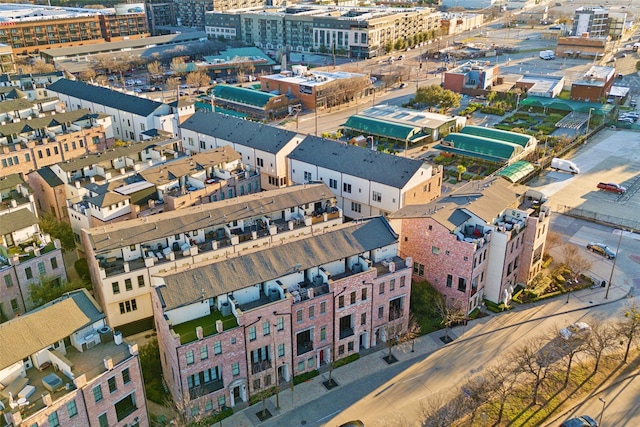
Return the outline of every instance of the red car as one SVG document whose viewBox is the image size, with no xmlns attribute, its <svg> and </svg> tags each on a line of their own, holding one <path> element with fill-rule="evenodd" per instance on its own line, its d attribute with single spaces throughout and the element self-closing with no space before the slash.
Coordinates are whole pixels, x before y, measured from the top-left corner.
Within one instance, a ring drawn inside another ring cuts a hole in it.
<svg viewBox="0 0 640 427">
<path fill-rule="evenodd" d="M 598 190 L 599 189 L 603 189 L 602 190 L 613 192 L 620 194 L 622 194 L 626 192 L 626 188 L 614 183 L 604 183 L 602 182 L 597 185 Z"/>
</svg>

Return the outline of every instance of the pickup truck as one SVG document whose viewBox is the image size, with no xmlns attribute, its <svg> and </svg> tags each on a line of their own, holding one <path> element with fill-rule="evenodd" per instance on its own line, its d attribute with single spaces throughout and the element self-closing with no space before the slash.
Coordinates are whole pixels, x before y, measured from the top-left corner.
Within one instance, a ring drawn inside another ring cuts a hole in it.
<svg viewBox="0 0 640 427">
<path fill-rule="evenodd" d="M 606 191 L 614 192 L 615 193 L 622 194 L 626 192 L 626 188 L 614 183 L 607 183 L 601 182 L 597 184 L 597 188 Z"/>
</svg>

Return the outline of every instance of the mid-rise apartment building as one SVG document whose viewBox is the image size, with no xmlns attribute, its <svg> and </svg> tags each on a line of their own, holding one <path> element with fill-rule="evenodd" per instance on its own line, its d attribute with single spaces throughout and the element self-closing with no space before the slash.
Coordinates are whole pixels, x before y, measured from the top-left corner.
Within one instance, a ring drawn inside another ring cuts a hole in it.
<svg viewBox="0 0 640 427">
<path fill-rule="evenodd" d="M 12 3 L 0 5 L 0 42 L 11 46 L 14 54 L 24 55 L 52 48 L 100 43 L 145 37 L 149 35 L 144 11 L 121 9 L 117 11 L 113 9 L 92 9 L 57 7 Z"/>
<path fill-rule="evenodd" d="M 342 212 L 336 205 L 330 190 L 323 184 L 290 187 L 232 198 L 183 209 L 82 230 L 82 241 L 91 274 L 95 294 L 105 312 L 108 324 L 123 331 L 127 335 L 153 327 L 150 291 L 150 277 L 156 273 L 170 271 L 209 260 L 227 257 L 259 247 L 278 245 L 289 239 L 319 232 L 342 222 Z"/>
<path fill-rule="evenodd" d="M 442 168 L 436 165 L 432 166 L 421 161 L 384 153 L 319 137 L 309 135 L 287 156 L 290 180 L 295 183 L 322 181 L 330 188 L 347 217 L 358 218 L 381 215 L 386 216 L 404 206 L 411 204 L 424 204 L 432 201 L 440 196 L 442 181 Z"/>
<path fill-rule="evenodd" d="M 440 27 L 440 14 L 429 8 L 379 8 L 306 5 L 293 5 L 277 8 L 260 8 L 231 11 L 213 11 L 206 14 L 206 31 L 209 37 L 223 36 L 228 39 L 234 35 L 247 43 L 265 49 L 287 49 L 298 52 L 333 52 L 353 58 L 364 59 L 384 55 L 386 45 L 401 40 L 407 40 L 418 35 L 433 38 Z"/>
<path fill-rule="evenodd" d="M 286 157 L 304 137 L 302 134 L 276 127 L 217 113 L 198 111 L 181 125 L 181 132 L 184 150 L 188 153 L 198 153 L 229 145 L 242 156 L 243 163 L 252 170 L 257 170 L 260 175 L 260 185 L 262 189 L 267 190 L 285 187 L 289 183 Z"/>
<path fill-rule="evenodd" d="M 426 280 L 444 295 L 457 301 L 466 312 L 470 312 L 481 304 L 484 298 L 497 303 L 509 298 L 518 283 L 526 284 L 540 271 L 549 222 L 550 208 L 545 205 L 546 199 L 542 193 L 517 184 L 513 184 L 501 177 L 493 177 L 482 181 L 470 183 L 461 189 L 431 204 L 406 206 L 390 216 L 391 225 L 400 233 L 400 256 L 412 257 L 413 261 L 413 278 L 420 281 Z"/>
<path fill-rule="evenodd" d="M 29 286 L 46 281 L 54 282 L 60 284 L 67 279 L 60 242 L 41 232 L 34 197 L 29 187 L 17 173 L 0 178 L 0 277 L 0 316 L 10 319 L 25 312 L 35 306 L 31 300 Z"/>
<path fill-rule="evenodd" d="M 38 309 L 0 325 L 0 341 L 2 348 L 0 355 L 0 381 L 3 385 L 0 395 L 0 412 L 3 425 L 78 426 L 122 426 L 145 427 L 149 425 L 144 388 L 138 355 L 137 344 L 124 343 L 120 334 L 114 335 L 111 329 L 105 325 L 104 316 L 94 299 L 83 289 L 68 294 Z"/>
<path fill-rule="evenodd" d="M 174 400 L 182 402 L 187 414 L 200 414 L 249 401 L 251 396 L 265 389 L 291 381 L 294 377 L 384 342 L 407 330 L 411 283 L 411 260 L 398 257 L 398 236 L 383 217 L 378 217 L 334 226 L 320 233 L 285 240 L 281 244 L 261 246 L 258 250 L 239 253 L 172 271 L 152 275 L 152 304 L 165 381 Z"/>
</svg>

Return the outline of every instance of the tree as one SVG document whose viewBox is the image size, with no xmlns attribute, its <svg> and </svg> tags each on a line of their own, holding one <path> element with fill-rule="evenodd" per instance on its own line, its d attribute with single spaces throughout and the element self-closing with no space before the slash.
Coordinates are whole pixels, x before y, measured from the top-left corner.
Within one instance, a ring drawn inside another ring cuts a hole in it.
<svg viewBox="0 0 640 427">
<path fill-rule="evenodd" d="M 487 387 L 490 391 L 493 397 L 497 399 L 498 407 L 498 416 L 495 425 L 500 425 L 507 399 L 512 395 L 519 378 L 520 372 L 513 364 L 513 354 L 494 365 L 489 367 L 485 376 L 488 385 Z"/>
<path fill-rule="evenodd" d="M 70 224 L 67 222 L 58 220 L 52 213 L 45 213 L 41 219 L 39 225 L 42 232 L 49 234 L 55 239 L 59 239 L 63 250 L 66 251 L 72 250 L 76 248 L 74 234 Z"/>
<path fill-rule="evenodd" d="M 460 322 L 465 319 L 465 314 L 460 301 L 453 299 L 449 300 L 445 295 L 439 295 L 435 302 L 436 311 L 441 318 L 441 323 L 445 328 L 445 341 L 449 341 L 449 329 L 452 325 Z"/>
<path fill-rule="evenodd" d="M 96 72 L 91 68 L 90 68 L 80 73 L 80 76 L 81 80 L 86 81 L 90 81 L 92 82 L 96 77 Z"/>
<path fill-rule="evenodd" d="M 534 339 L 523 345 L 513 353 L 513 360 L 517 371 L 531 377 L 533 381 L 533 394 L 532 401 L 533 405 L 537 405 L 537 399 L 539 391 L 544 382 L 549 375 L 555 368 L 555 362 L 554 355 L 546 348 L 542 339 Z"/>
<path fill-rule="evenodd" d="M 558 246 L 562 243 L 562 238 L 560 234 L 560 233 L 553 231 L 548 231 L 546 239 L 545 248 L 547 254 L 554 248 Z"/>
<path fill-rule="evenodd" d="M 208 85 L 209 81 L 209 77 L 202 71 L 191 72 L 191 73 L 187 74 L 186 79 L 186 84 L 193 88 L 197 88 L 199 91 L 201 87 Z"/>
<path fill-rule="evenodd" d="M 95 82 L 99 84 L 100 85 L 104 86 L 107 84 L 108 80 L 108 78 L 104 75 L 100 75 L 95 78 Z"/>
<path fill-rule="evenodd" d="M 147 64 L 147 70 L 152 76 L 156 76 L 164 74 L 163 73 L 163 69 L 162 65 L 159 61 L 155 60 Z"/>
<path fill-rule="evenodd" d="M 45 62 L 44 60 L 40 58 L 35 60 L 32 67 L 34 73 L 47 73 L 55 71 L 55 66 L 52 64 Z"/>
<path fill-rule="evenodd" d="M 389 320 L 385 327 L 386 340 L 385 343 L 388 349 L 388 354 L 385 358 L 388 364 L 396 361 L 396 359 L 392 353 L 392 349 L 401 342 L 404 316 L 401 309 L 390 308 L 389 313 Z"/>
<path fill-rule="evenodd" d="M 62 296 L 66 293 L 82 288 L 90 289 L 91 284 L 80 280 L 60 283 L 59 281 L 47 276 L 40 276 L 39 283 L 33 283 L 28 285 L 29 297 L 34 307 L 39 307 Z"/>
<path fill-rule="evenodd" d="M 557 328 L 553 332 L 552 343 L 556 344 L 551 348 L 558 352 L 564 358 L 566 365 L 566 372 L 564 386 L 567 386 L 569 380 L 573 362 L 576 355 L 587 350 L 587 342 L 584 336 L 577 334 L 570 335 L 568 339 L 560 339 Z"/>
<path fill-rule="evenodd" d="M 592 356 L 595 360 L 594 373 L 598 372 L 599 364 L 603 354 L 607 351 L 614 348 L 618 343 L 618 337 L 614 328 L 609 324 L 599 319 L 595 319 L 591 323 L 592 330 L 587 341 L 586 352 Z"/>
<path fill-rule="evenodd" d="M 187 71 L 187 63 L 185 62 L 185 58 L 180 56 L 176 56 L 178 57 L 174 57 L 171 61 L 170 68 L 176 76 L 180 76 L 184 75 Z"/>
<path fill-rule="evenodd" d="M 462 176 L 467 170 L 465 166 L 461 164 L 456 167 L 456 168 L 458 172 L 458 176 L 457 181 L 460 182 L 462 178 Z"/>
<path fill-rule="evenodd" d="M 441 96 L 439 105 L 442 112 L 445 113 L 450 109 L 459 107 L 462 96 L 450 90 L 443 90 L 442 96 Z"/>
<path fill-rule="evenodd" d="M 423 420 L 422 427 L 451 427 L 463 415 L 464 411 L 463 399 L 460 394 L 450 395 L 448 396 L 443 393 L 438 393 L 430 396 L 428 400 L 425 400 L 420 403 L 420 407 Z"/>
<path fill-rule="evenodd" d="M 624 358 L 624 362 L 626 362 L 629 354 L 632 343 L 640 341 L 640 308 L 637 302 L 633 301 L 625 310 L 623 318 L 617 322 L 616 327 L 618 335 L 626 339 L 626 346 Z"/>
<path fill-rule="evenodd" d="M 176 98 L 179 98 L 180 79 L 176 77 L 173 77 L 166 80 L 166 88 L 170 91 L 175 91 L 176 93 Z"/>
<path fill-rule="evenodd" d="M 566 267 L 570 269 L 573 275 L 573 280 L 576 282 L 580 274 L 580 273 L 591 268 L 592 264 L 588 259 L 581 255 L 576 245 L 564 244 L 563 251 L 564 263 Z"/>
</svg>

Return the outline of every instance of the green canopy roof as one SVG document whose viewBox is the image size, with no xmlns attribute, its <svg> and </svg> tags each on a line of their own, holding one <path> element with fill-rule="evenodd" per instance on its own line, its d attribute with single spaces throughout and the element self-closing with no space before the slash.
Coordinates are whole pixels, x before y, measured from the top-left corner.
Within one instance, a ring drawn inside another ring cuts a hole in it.
<svg viewBox="0 0 640 427">
<path fill-rule="evenodd" d="M 473 135 L 513 143 L 525 147 L 531 140 L 530 136 L 508 131 L 485 127 L 475 126 L 469 126 L 469 125 L 462 128 L 459 132 L 465 134 Z"/>
<path fill-rule="evenodd" d="M 276 95 L 251 89 L 226 85 L 216 85 L 213 90 L 214 96 L 219 99 L 229 101 L 240 104 L 248 105 L 257 108 L 264 109 L 270 99 L 279 96 Z"/>
<path fill-rule="evenodd" d="M 440 150 L 459 154 L 471 157 L 476 157 L 498 162 L 505 162 L 523 151 L 523 148 L 517 144 L 477 136 L 458 133 L 451 133 L 444 138 L 443 143 L 436 147 Z"/>
<path fill-rule="evenodd" d="M 416 127 L 362 116 L 351 116 L 343 126 L 347 128 L 355 130 L 367 134 L 389 138 L 402 141 L 416 142 L 429 136 L 429 134 L 425 134 L 420 127 Z"/>
<path fill-rule="evenodd" d="M 535 96 L 529 96 L 520 102 L 520 107 L 532 106 L 537 107 L 541 107 L 564 111 L 570 111 L 588 113 L 591 108 L 593 108 L 592 113 L 598 115 L 606 115 L 611 113 L 615 108 L 615 104 L 603 104 L 592 102 L 587 102 L 568 100 L 557 98 L 551 98 Z"/>
<path fill-rule="evenodd" d="M 497 175 L 502 176 L 507 179 L 513 183 L 515 183 L 519 181 L 534 171 L 535 167 L 531 163 L 524 161 L 518 161 L 508 166 L 499 172 L 498 171 Z"/>
</svg>

